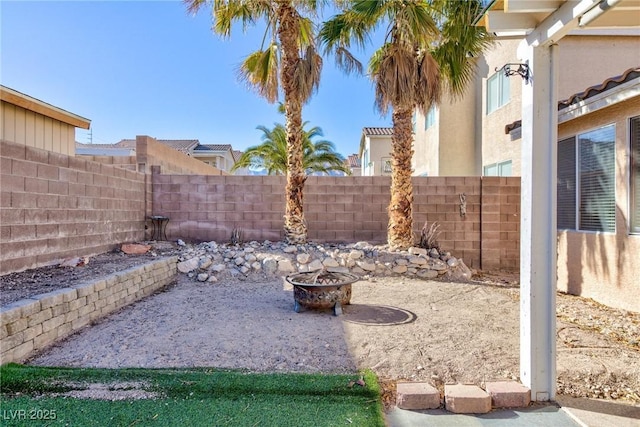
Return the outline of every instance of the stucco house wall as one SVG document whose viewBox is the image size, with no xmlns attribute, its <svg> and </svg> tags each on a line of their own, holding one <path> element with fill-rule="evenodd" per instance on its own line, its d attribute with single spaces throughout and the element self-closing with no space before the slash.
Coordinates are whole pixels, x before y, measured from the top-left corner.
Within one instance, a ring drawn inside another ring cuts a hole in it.
<svg viewBox="0 0 640 427">
<path fill-rule="evenodd" d="M 615 233 L 558 230 L 557 287 L 562 291 L 591 298 L 606 305 L 640 312 L 640 235 L 630 234 L 629 221 L 629 133 L 629 118 L 640 115 L 640 95 L 636 97 L 559 125 L 558 135 L 559 140 L 614 123 L 616 128 L 615 168 L 616 190 L 616 206 Z"/>
</svg>

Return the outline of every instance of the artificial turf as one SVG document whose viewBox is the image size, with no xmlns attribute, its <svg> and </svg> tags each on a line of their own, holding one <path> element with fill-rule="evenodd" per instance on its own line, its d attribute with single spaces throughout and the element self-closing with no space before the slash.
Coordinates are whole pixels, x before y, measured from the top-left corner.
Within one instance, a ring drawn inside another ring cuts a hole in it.
<svg viewBox="0 0 640 427">
<path fill-rule="evenodd" d="M 375 374 L 364 371 L 364 387 L 353 383 L 361 374 L 345 375 L 264 373 L 253 373 L 202 368 L 184 369 L 106 369 L 35 367 L 10 364 L 0 367 L 0 388 L 1 396 L 0 425 L 22 426 L 50 425 L 87 426 L 343 426 L 384 426 L 379 386 Z M 124 385 L 135 384 L 146 392 L 153 393 L 155 397 L 113 401 L 70 397 L 59 394 L 88 388 L 90 384 Z"/>
</svg>

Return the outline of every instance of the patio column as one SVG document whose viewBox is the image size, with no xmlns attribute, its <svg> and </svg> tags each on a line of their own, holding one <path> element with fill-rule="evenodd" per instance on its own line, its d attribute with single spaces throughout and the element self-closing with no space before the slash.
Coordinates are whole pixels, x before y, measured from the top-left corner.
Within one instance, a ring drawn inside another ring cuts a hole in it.
<svg viewBox="0 0 640 427">
<path fill-rule="evenodd" d="M 522 383 L 530 388 L 532 401 L 547 401 L 555 399 L 556 379 L 556 319 L 555 315 L 557 243 L 556 237 L 557 125 L 557 47 L 553 45 L 536 46 L 528 44 L 526 38 L 518 48 L 518 57 L 524 62 L 528 62 L 532 80 L 523 84 L 522 97 L 522 164 L 521 183 L 520 324 L 520 375 Z"/>
</svg>

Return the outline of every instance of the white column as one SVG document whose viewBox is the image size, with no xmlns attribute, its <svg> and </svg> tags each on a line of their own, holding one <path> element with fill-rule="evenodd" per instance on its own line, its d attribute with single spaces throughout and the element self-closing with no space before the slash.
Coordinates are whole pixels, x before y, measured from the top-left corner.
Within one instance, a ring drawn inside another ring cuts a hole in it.
<svg viewBox="0 0 640 427">
<path fill-rule="evenodd" d="M 528 61 L 532 77 L 529 83 L 523 84 L 522 99 L 522 143 L 520 274 L 520 375 L 522 383 L 531 389 L 532 401 L 547 401 L 555 399 L 556 377 L 556 321 L 555 314 L 557 243 L 556 238 L 557 125 L 557 58 L 556 45 L 532 47 L 524 39 L 518 50 L 518 55 L 523 62 Z"/>
</svg>

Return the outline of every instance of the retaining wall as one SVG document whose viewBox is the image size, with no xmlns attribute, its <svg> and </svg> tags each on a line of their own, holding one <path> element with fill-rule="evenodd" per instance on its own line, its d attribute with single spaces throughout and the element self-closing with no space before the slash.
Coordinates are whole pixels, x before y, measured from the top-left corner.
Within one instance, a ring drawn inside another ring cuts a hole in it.
<svg viewBox="0 0 640 427">
<path fill-rule="evenodd" d="M 174 280 L 177 273 L 177 257 L 170 257 L 141 266 L 134 267 L 88 283 L 81 284 L 20 300 L 0 308 L 0 338 L 1 342 L 0 364 L 23 361 L 33 353 L 44 348 L 118 309 L 145 297 L 166 286 Z"/>
</svg>

